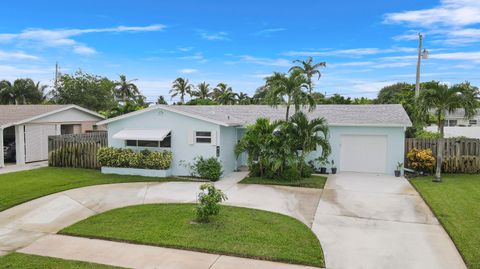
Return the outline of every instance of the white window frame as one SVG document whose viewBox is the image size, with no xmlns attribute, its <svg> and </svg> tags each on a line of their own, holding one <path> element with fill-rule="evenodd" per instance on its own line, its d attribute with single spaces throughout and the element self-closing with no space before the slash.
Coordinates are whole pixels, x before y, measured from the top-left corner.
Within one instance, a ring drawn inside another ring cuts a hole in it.
<svg viewBox="0 0 480 269">
<path fill-rule="evenodd" d="M 478 124 L 478 120 L 476 119 L 470 119 L 469 121 L 469 125 L 477 125 Z"/>
</svg>

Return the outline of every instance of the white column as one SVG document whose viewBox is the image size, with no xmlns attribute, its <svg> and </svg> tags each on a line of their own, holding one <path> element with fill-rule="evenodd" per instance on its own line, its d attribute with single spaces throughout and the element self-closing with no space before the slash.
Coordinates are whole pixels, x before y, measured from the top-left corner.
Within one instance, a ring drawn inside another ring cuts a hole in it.
<svg viewBox="0 0 480 269">
<path fill-rule="evenodd" d="M 3 148 L 4 144 L 3 133 L 4 129 L 2 128 L 0 128 L 0 168 L 4 167 L 4 150 Z"/>
<path fill-rule="evenodd" d="M 16 153 L 16 163 L 17 165 L 21 165 L 25 164 L 25 140 L 24 125 L 16 125 L 15 128 L 15 133 Z"/>
<path fill-rule="evenodd" d="M 61 135 L 61 124 L 56 124 L 56 135 Z"/>
</svg>

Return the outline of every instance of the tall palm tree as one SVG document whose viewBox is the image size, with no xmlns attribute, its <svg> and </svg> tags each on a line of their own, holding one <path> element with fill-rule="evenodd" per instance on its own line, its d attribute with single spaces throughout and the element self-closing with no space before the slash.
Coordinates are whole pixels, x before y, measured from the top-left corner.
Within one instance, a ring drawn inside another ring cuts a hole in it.
<svg viewBox="0 0 480 269">
<path fill-rule="evenodd" d="M 426 114 L 433 110 L 440 134 L 440 138 L 437 144 L 437 158 L 436 171 L 434 179 L 435 182 L 441 182 L 441 169 L 443 161 L 444 135 L 444 117 L 446 112 L 453 112 L 459 109 L 463 109 L 465 118 L 467 119 L 474 116 L 479 105 L 478 102 L 479 92 L 478 88 L 472 86 L 467 82 L 450 87 L 435 81 L 422 84 L 424 87 L 419 98 L 419 114 Z"/>
<path fill-rule="evenodd" d="M 269 90 L 269 95 L 270 105 L 276 107 L 285 96 L 286 114 L 285 120 L 288 122 L 290 106 L 294 105 L 295 112 L 299 111 L 301 107 L 308 105 L 311 112 L 315 107 L 315 101 L 309 92 L 305 92 L 304 89 L 308 89 L 308 81 L 299 70 L 294 70 L 288 74 L 275 72 L 274 74 L 266 79 L 266 83 Z"/>
<path fill-rule="evenodd" d="M 215 89 L 214 90 L 212 95 L 215 101 L 222 105 L 231 105 L 235 104 L 236 98 L 236 93 L 234 93 L 231 87 L 224 83 L 219 83 Z"/>
<path fill-rule="evenodd" d="M 309 153 L 316 150 L 319 145 L 322 150 L 322 156 L 326 158 L 331 153 L 331 148 L 328 139 L 329 128 L 324 118 L 316 118 L 309 120 L 306 114 L 300 111 L 291 116 L 290 121 L 288 124 L 288 132 L 295 138 L 294 141 L 295 150 L 300 149 L 300 172 L 302 172 L 305 164 L 305 156 Z"/>
<path fill-rule="evenodd" d="M 313 59 L 314 58 L 310 57 L 306 60 L 296 60 L 292 62 L 295 63 L 299 63 L 299 65 L 291 67 L 289 71 L 290 72 L 291 72 L 295 70 L 299 71 L 307 77 L 309 87 L 309 91 L 311 92 L 313 87 L 312 78 L 312 77 L 316 75 L 318 76 L 317 80 L 319 80 L 321 76 L 321 72 L 319 70 L 320 67 L 326 67 L 326 62 L 323 62 L 313 63 Z"/>
<path fill-rule="evenodd" d="M 193 93 L 192 92 L 193 85 L 189 83 L 189 79 L 179 77 L 172 83 L 172 87 L 169 93 L 170 93 L 172 98 L 178 95 L 180 95 L 180 101 L 183 105 L 185 95 Z"/>
<path fill-rule="evenodd" d="M 16 79 L 13 84 L 6 80 L 0 81 L 0 103 L 5 104 L 36 104 L 41 103 L 45 100 L 45 96 L 44 92 L 47 87 L 46 85 L 41 85 L 40 82 L 35 83 L 32 79 Z"/>
<path fill-rule="evenodd" d="M 119 75 L 119 81 L 115 82 L 114 87 L 114 92 L 116 97 L 120 100 L 124 102 L 124 103 L 129 100 L 140 94 L 138 88 L 133 82 L 137 80 L 138 79 L 128 80 L 127 79 L 125 75 Z"/>
<path fill-rule="evenodd" d="M 199 84 L 198 84 L 195 91 L 191 94 L 194 96 L 199 98 L 200 99 L 206 100 L 210 98 L 212 94 L 211 91 L 209 83 L 203 82 Z"/>
<path fill-rule="evenodd" d="M 248 95 L 248 94 L 241 92 L 237 94 L 237 98 L 236 102 L 241 105 L 247 105 L 251 104 L 251 99 Z"/>
<path fill-rule="evenodd" d="M 12 92 L 12 83 L 6 80 L 2 80 L 1 82 L 0 80 L 0 104 L 14 104 L 15 102 Z"/>
</svg>

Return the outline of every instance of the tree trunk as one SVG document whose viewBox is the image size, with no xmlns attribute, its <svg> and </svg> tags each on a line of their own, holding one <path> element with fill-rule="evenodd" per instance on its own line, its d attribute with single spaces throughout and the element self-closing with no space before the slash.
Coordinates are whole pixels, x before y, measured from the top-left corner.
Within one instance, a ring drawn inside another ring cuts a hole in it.
<svg viewBox="0 0 480 269">
<path fill-rule="evenodd" d="M 287 102 L 286 106 L 287 104 L 286 111 L 286 119 L 284 120 L 288 121 L 289 120 L 289 116 L 290 102 L 290 96 L 288 96 Z"/>
<path fill-rule="evenodd" d="M 442 121 L 440 113 L 439 112 L 438 124 L 440 132 L 440 138 L 438 139 L 437 146 L 437 151 L 436 170 L 435 175 L 433 181 L 436 182 L 440 182 L 442 181 L 441 176 L 441 172 L 443 160 L 444 143 L 444 122 Z"/>
</svg>

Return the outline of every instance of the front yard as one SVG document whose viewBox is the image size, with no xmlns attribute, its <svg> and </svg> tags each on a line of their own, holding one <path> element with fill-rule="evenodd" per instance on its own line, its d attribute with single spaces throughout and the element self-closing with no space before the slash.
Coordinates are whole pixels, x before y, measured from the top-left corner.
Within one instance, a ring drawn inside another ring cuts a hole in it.
<svg viewBox="0 0 480 269">
<path fill-rule="evenodd" d="M 309 265 L 323 267 L 324 263 L 321 246 L 317 238 L 307 226 L 296 219 L 280 214 L 259 210 L 227 206 L 222 206 L 220 214 L 212 218 L 210 223 L 195 223 L 195 204 L 151 204 L 115 209 L 89 218 L 64 229 L 60 233 L 70 235 L 130 242 L 134 243 L 169 247 L 245 257 Z"/>
<path fill-rule="evenodd" d="M 62 269 L 66 268 L 73 269 L 108 269 L 121 268 L 104 265 L 99 264 L 76 261 L 66 260 L 55 258 L 38 256 L 36 255 L 30 255 L 19 253 L 12 253 L 7 255 L 0 257 L 0 269 L 12 269 L 16 268 L 27 269 L 36 269 L 40 268 L 57 269 Z"/>
<path fill-rule="evenodd" d="M 327 177 L 321 176 L 317 176 L 313 175 L 307 178 L 302 178 L 299 180 L 287 181 L 289 180 L 270 179 L 258 177 L 247 177 L 238 183 L 247 184 L 254 184 L 277 185 L 299 187 L 301 187 L 323 189 L 326 182 Z"/>
<path fill-rule="evenodd" d="M 99 170 L 86 169 L 64 168 L 47 167 L 31 170 L 4 174 L 0 174 L 0 212 L 14 206 L 42 196 L 70 189 L 93 185 L 114 183 L 137 182 L 153 181 L 157 182 L 168 181 L 185 181 L 177 178 L 155 178 L 136 176 L 126 176 L 110 174 L 102 174 Z"/>
<path fill-rule="evenodd" d="M 430 178 L 424 177 L 415 178 L 411 180 L 412 183 L 420 193 L 424 199 L 432 209 L 439 220 L 450 235 L 470 269 L 480 269 L 480 175 L 455 174 L 443 175 L 443 183 L 433 183 Z"/>
</svg>

